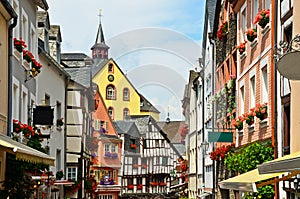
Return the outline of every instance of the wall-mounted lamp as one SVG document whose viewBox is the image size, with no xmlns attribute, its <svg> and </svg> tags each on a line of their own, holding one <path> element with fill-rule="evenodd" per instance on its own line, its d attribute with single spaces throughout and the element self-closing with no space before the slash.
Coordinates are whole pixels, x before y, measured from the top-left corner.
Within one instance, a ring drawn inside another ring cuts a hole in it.
<svg viewBox="0 0 300 199">
<path fill-rule="evenodd" d="M 203 150 L 205 155 L 206 155 L 207 150 L 208 151 L 209 144 L 205 139 L 205 141 L 201 143 L 201 146 Z"/>
</svg>

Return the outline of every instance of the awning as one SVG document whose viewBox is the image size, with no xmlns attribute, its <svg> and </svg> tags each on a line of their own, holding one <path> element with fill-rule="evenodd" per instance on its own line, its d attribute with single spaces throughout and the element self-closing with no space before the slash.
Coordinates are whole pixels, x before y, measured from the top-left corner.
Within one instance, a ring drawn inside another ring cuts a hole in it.
<svg viewBox="0 0 300 199">
<path fill-rule="evenodd" d="M 256 186 L 257 188 L 256 182 L 258 182 L 277 177 L 282 174 L 284 173 L 282 172 L 283 173 L 264 174 L 260 174 L 258 173 L 258 169 L 255 169 L 253 170 L 240 175 L 236 176 L 220 182 L 219 183 L 220 188 L 225 189 L 230 189 L 243 191 L 250 192 L 257 192 Z"/>
<path fill-rule="evenodd" d="M 287 172 L 300 171 L 300 151 L 284 156 L 280 158 L 274 159 L 276 160 L 269 161 L 258 166 L 259 173 L 262 174 L 274 173 L 281 172 Z"/>
<path fill-rule="evenodd" d="M 16 159 L 19 160 L 23 160 L 31 162 L 40 163 L 53 166 L 56 164 L 54 164 L 55 158 L 51 157 L 48 155 L 23 144 L 13 140 L 9 137 L 5 135 L 1 134 L 0 135 L 0 149 L 9 153 L 12 154 L 16 155 Z"/>
</svg>

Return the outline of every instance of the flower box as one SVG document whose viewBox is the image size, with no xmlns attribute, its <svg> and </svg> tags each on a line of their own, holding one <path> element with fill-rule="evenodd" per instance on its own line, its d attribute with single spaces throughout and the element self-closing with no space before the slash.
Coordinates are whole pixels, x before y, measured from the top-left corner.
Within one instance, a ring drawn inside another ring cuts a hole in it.
<svg viewBox="0 0 300 199">
<path fill-rule="evenodd" d="M 243 54 L 245 51 L 246 46 L 245 45 L 247 41 L 240 43 L 240 45 L 236 46 L 239 51 L 240 54 Z"/>
<path fill-rule="evenodd" d="M 137 164 L 133 164 L 133 168 L 136 169 L 140 166 Z"/>
<path fill-rule="evenodd" d="M 107 151 L 106 153 L 105 151 L 104 157 L 107 158 L 111 158 L 111 153 Z"/>
<path fill-rule="evenodd" d="M 14 46 L 18 52 L 22 53 L 24 48 L 26 48 L 27 47 L 25 43 L 22 39 L 23 38 L 18 39 L 16 38 L 12 39 L 14 40 Z"/>
<path fill-rule="evenodd" d="M 268 106 L 267 108 L 267 103 L 262 103 L 264 104 L 257 104 L 254 110 L 255 112 L 255 116 L 261 120 L 263 120 L 267 118 L 268 116 L 267 110 Z"/>
<path fill-rule="evenodd" d="M 134 185 L 132 184 L 131 184 L 127 186 L 128 189 L 133 190 L 134 189 Z"/>
<path fill-rule="evenodd" d="M 27 61 L 28 63 L 32 62 L 32 58 L 33 60 L 34 58 L 33 54 L 29 51 L 27 50 L 23 50 L 23 59 Z"/>
<path fill-rule="evenodd" d="M 255 117 L 254 109 L 250 109 L 250 112 L 248 113 L 243 114 L 244 119 L 246 123 L 250 126 L 253 124 L 254 124 L 254 115 Z"/>
<path fill-rule="evenodd" d="M 254 38 L 257 38 L 257 30 L 255 28 L 251 28 L 249 29 L 248 29 L 245 33 L 247 37 L 248 41 L 252 42 L 256 39 Z"/>
<path fill-rule="evenodd" d="M 263 28 L 269 23 L 270 19 L 270 10 L 268 9 L 263 9 L 259 12 L 258 12 L 253 23 L 253 24 L 257 24 L 257 23 Z"/>
<path fill-rule="evenodd" d="M 138 186 L 137 184 L 137 190 L 142 190 L 143 186 L 143 184 L 139 184 Z"/>
<path fill-rule="evenodd" d="M 132 149 L 136 149 L 137 148 L 136 144 L 130 144 L 130 148 Z"/>
<path fill-rule="evenodd" d="M 112 153 L 111 154 L 111 158 L 114 159 L 118 158 L 118 154 L 114 152 Z"/>
<path fill-rule="evenodd" d="M 150 182 L 150 185 L 153 186 L 158 186 L 159 183 L 157 182 Z"/>
<path fill-rule="evenodd" d="M 166 182 L 161 182 L 160 181 L 159 186 L 166 186 L 167 185 Z"/>
<path fill-rule="evenodd" d="M 142 164 L 142 168 L 145 169 L 147 169 L 148 165 L 146 164 Z"/>
<path fill-rule="evenodd" d="M 238 130 L 239 130 L 239 131 L 243 129 L 243 124 L 244 118 L 240 116 L 237 118 L 232 120 L 231 124 Z"/>
</svg>

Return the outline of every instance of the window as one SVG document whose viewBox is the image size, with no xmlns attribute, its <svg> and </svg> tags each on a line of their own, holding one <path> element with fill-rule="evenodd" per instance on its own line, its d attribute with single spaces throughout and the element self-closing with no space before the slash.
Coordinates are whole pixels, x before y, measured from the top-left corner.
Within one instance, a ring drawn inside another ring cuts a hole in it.
<svg viewBox="0 0 300 199">
<path fill-rule="evenodd" d="M 241 12 L 241 29 L 240 27 L 241 33 L 241 40 L 246 40 L 246 36 L 245 34 L 247 27 L 247 19 L 246 10 L 246 6 Z"/>
<path fill-rule="evenodd" d="M 45 93 L 45 98 L 44 105 L 49 106 L 50 106 L 50 96 L 46 94 Z"/>
<path fill-rule="evenodd" d="M 125 101 L 129 101 L 129 89 L 128 88 L 124 88 L 123 91 L 123 100 Z"/>
<path fill-rule="evenodd" d="M 114 117 L 114 111 L 112 107 L 109 107 L 108 109 L 108 113 L 112 120 Z"/>
<path fill-rule="evenodd" d="M 112 153 L 116 153 L 117 151 L 117 145 L 113 144 L 111 146 L 111 151 Z"/>
<path fill-rule="evenodd" d="M 168 164 L 167 165 L 168 161 L 168 158 L 166 157 L 162 157 L 162 164 L 163 166 L 167 166 Z"/>
<path fill-rule="evenodd" d="M 106 99 L 110 99 L 115 100 L 116 98 L 116 94 L 115 87 L 112 85 L 108 85 L 106 89 Z"/>
<path fill-rule="evenodd" d="M 68 167 L 67 170 L 67 179 L 72 181 L 76 181 L 77 179 L 77 167 Z"/>
<path fill-rule="evenodd" d="M 130 113 L 128 108 L 124 108 L 123 113 L 123 118 L 124 120 L 128 117 L 126 116 L 129 116 L 129 112 Z"/>
<path fill-rule="evenodd" d="M 256 16 L 258 12 L 258 0 L 253 0 L 253 8 L 252 17 L 252 21 L 254 21 Z"/>
<path fill-rule="evenodd" d="M 111 62 L 108 66 L 108 71 L 109 73 L 113 73 L 114 71 L 114 67 L 112 63 Z"/>
<path fill-rule="evenodd" d="M 19 102 L 20 98 L 19 85 L 19 81 L 17 79 L 13 78 L 13 93 L 12 104 L 13 112 L 12 110 L 12 115 L 14 119 L 19 119 Z"/>
<path fill-rule="evenodd" d="M 250 80 L 250 108 L 254 108 L 255 106 L 255 76 L 253 76 Z"/>
<path fill-rule="evenodd" d="M 271 4 L 271 0 L 265 0 L 264 8 L 266 9 L 270 9 Z"/>
<path fill-rule="evenodd" d="M 22 34 L 22 39 L 24 40 L 27 45 L 28 43 L 28 17 L 24 10 L 22 10 L 21 25 L 22 23 L 22 31 L 21 36 Z"/>
<path fill-rule="evenodd" d="M 262 97 L 261 102 L 264 103 L 264 102 L 268 102 L 268 78 L 267 69 L 266 65 L 263 69 L 262 67 L 261 73 L 261 77 L 262 85 L 261 83 L 262 89 L 261 87 Z"/>
<path fill-rule="evenodd" d="M 61 113 L 62 109 L 61 111 L 61 103 L 57 101 L 56 104 L 56 117 L 57 119 L 61 119 L 62 118 Z"/>
<path fill-rule="evenodd" d="M 37 51 L 35 43 L 37 42 L 35 38 L 37 37 L 36 34 L 35 29 L 34 31 L 35 27 L 32 25 L 34 24 L 31 24 L 30 31 L 30 39 L 29 43 L 30 41 L 29 45 L 31 45 L 27 48 L 30 49 L 34 56 L 35 54 L 36 56 L 36 49 Z"/>
<path fill-rule="evenodd" d="M 105 152 L 110 152 L 110 145 L 109 144 L 105 144 L 104 146 Z"/>
<path fill-rule="evenodd" d="M 57 149 L 56 154 L 56 169 L 57 171 L 61 170 L 61 150 L 59 149 Z"/>
<path fill-rule="evenodd" d="M 13 5 L 12 5 L 14 10 L 17 14 L 18 16 L 20 15 L 19 8 L 19 2 L 15 0 L 13 1 Z M 20 37 L 19 26 L 19 22 L 17 22 L 17 24 L 15 28 L 14 29 L 13 34 L 15 38 L 19 38 Z"/>
<path fill-rule="evenodd" d="M 22 102 L 21 106 L 22 104 L 21 109 L 21 120 L 23 123 L 27 123 L 28 121 L 27 122 L 28 116 L 28 92 L 27 87 L 26 89 L 23 85 L 22 88 L 22 97 L 21 101 L 22 99 L 21 103 Z"/>
<path fill-rule="evenodd" d="M 99 199 L 113 199 L 113 195 L 99 195 Z"/>
<path fill-rule="evenodd" d="M 244 102 L 245 98 L 244 87 L 243 85 L 240 89 L 241 96 L 240 99 L 240 114 L 244 114 Z"/>
</svg>

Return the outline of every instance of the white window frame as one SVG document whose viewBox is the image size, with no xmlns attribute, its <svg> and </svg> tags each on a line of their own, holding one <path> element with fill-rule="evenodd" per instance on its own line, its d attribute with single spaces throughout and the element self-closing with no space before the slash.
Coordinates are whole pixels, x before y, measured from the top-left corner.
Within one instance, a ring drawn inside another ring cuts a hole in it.
<svg viewBox="0 0 300 199">
<path fill-rule="evenodd" d="M 256 95 L 255 88 L 256 90 L 255 70 L 252 70 L 250 73 L 250 78 L 249 82 L 250 90 L 250 108 L 254 108 L 255 106 L 255 95 L 256 97 L 255 93 Z"/>
<path fill-rule="evenodd" d="M 21 99 L 21 122 L 27 124 L 28 120 L 28 89 L 23 85 L 22 84 Z"/>
<path fill-rule="evenodd" d="M 77 179 L 78 168 L 76 167 L 67 167 L 67 175 L 66 176 L 67 180 L 69 180 L 74 181 L 72 180 L 76 181 Z M 74 171 L 70 171 L 69 169 L 73 169 L 71 170 L 75 169 L 75 173 Z M 69 179 L 69 173 L 71 173 L 71 177 Z M 75 176 L 76 177 L 73 176 L 74 174 Z"/>
<path fill-rule="evenodd" d="M 14 76 L 13 78 L 13 82 L 12 91 L 13 95 L 12 100 L 12 118 L 14 119 L 18 119 L 18 121 L 20 117 L 19 113 L 20 107 L 19 103 L 20 105 L 20 83 Z"/>
<path fill-rule="evenodd" d="M 244 114 L 244 110 L 245 96 L 245 87 L 243 83 L 240 87 L 240 92 L 239 92 L 241 96 L 240 95 L 239 100 L 240 98 L 239 103 L 240 101 L 239 105 L 240 115 Z"/>
<path fill-rule="evenodd" d="M 18 0 L 13 0 L 12 5 L 12 6 L 14 10 L 17 14 L 19 17 L 20 13 L 19 15 L 20 10 L 18 9 L 20 9 L 19 2 Z M 19 31 L 20 26 L 19 24 L 21 23 L 17 22 L 16 27 L 15 27 L 13 32 L 14 38 L 15 38 L 19 39 L 20 37 L 20 29 Z"/>
<path fill-rule="evenodd" d="M 269 82 L 268 84 L 268 72 L 267 65 L 264 66 L 266 67 L 262 67 L 261 70 L 261 82 L 262 80 L 261 85 L 261 103 L 269 102 L 268 101 L 268 92 L 269 94 L 268 86 Z"/>
<path fill-rule="evenodd" d="M 21 33 L 23 41 L 25 41 L 26 45 L 28 45 L 28 27 L 29 25 L 28 16 L 23 8 L 22 8 L 21 21 L 22 29 Z M 25 23 L 24 21 L 25 18 Z"/>
<path fill-rule="evenodd" d="M 115 97 L 116 93 L 115 91 L 116 89 L 113 85 L 109 85 L 106 89 L 106 99 L 108 99 L 112 100 L 116 99 L 116 95 Z"/>
<path fill-rule="evenodd" d="M 241 19 L 241 23 L 242 21 L 240 29 L 241 33 L 241 42 L 245 40 L 246 40 L 246 36 L 245 33 L 247 29 L 247 9 L 246 4 L 245 2 L 241 9 L 240 13 Z"/>
</svg>

